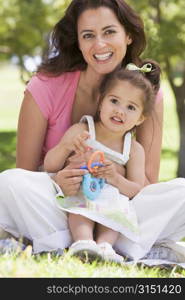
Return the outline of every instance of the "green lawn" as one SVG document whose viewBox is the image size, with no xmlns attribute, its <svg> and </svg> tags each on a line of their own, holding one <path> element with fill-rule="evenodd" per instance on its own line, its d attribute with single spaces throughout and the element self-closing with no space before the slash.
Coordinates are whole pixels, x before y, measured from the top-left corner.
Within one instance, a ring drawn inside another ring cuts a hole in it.
<svg viewBox="0 0 185 300">
<path fill-rule="evenodd" d="M 154 268 L 148 268 L 141 266 L 120 267 L 113 264 L 97 263 L 90 264 L 85 264 L 74 258 L 70 258 L 66 255 L 60 258 L 53 257 L 49 254 L 35 257 L 31 255 L 29 246 L 21 255 L 0 255 L 0 277 L 95 277 L 145 277 L 185 277 L 185 271 L 177 268 L 169 270 Z M 17 68 L 13 66 L 0 65 L 0 83 L 1 81 L 0 93 L 0 171 L 4 170 L 8 168 L 13 168 L 15 164 L 16 131 L 18 115 L 24 92 L 24 85 L 20 82 Z M 178 141 L 178 131 L 174 100 L 173 96 L 169 87 L 165 81 L 163 81 L 164 99 L 165 112 L 164 119 L 164 126 L 163 145 L 160 174 L 160 180 L 167 180 L 176 177 Z"/>
</svg>

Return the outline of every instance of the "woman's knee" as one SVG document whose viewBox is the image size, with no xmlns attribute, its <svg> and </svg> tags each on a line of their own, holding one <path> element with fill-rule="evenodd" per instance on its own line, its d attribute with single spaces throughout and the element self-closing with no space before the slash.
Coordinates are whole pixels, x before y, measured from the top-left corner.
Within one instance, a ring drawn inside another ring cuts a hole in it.
<svg viewBox="0 0 185 300">
<path fill-rule="evenodd" d="M 10 169 L 5 171 L 4 171 L 0 173 L 0 198 L 10 192 L 8 191 L 14 187 L 18 188 L 22 186 L 24 178 L 23 169 Z"/>
<path fill-rule="evenodd" d="M 1 186 L 2 186 L 7 183 L 7 184 L 14 183 L 14 182 L 18 183 L 21 177 L 23 177 L 23 169 L 10 169 L 6 170 L 0 173 L 0 182 Z"/>
</svg>

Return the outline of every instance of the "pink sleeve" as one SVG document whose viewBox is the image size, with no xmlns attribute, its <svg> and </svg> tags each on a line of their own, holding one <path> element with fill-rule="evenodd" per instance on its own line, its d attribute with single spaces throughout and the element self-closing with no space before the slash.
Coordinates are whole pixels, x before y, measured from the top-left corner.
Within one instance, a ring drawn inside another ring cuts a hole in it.
<svg viewBox="0 0 185 300">
<path fill-rule="evenodd" d="M 50 85 L 50 81 L 47 77 L 41 76 L 43 77 L 39 76 L 35 75 L 36 76 L 33 76 L 27 85 L 27 89 L 32 95 L 34 99 L 38 105 L 45 118 L 48 120 L 50 115 L 51 115 L 52 109 L 52 90 Z"/>
<path fill-rule="evenodd" d="M 156 103 L 159 103 L 163 98 L 163 93 L 162 88 L 159 88 L 159 89 L 156 96 Z"/>
</svg>

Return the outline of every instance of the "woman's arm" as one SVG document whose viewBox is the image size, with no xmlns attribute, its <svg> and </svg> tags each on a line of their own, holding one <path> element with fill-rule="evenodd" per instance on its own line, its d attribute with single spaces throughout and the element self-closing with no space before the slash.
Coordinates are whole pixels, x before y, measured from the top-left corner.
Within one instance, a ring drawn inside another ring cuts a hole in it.
<svg viewBox="0 0 185 300">
<path fill-rule="evenodd" d="M 145 168 L 146 176 L 145 185 L 149 184 L 156 183 L 158 180 L 160 165 L 160 160 L 162 141 L 163 118 L 163 99 L 159 99 L 161 100 L 156 103 L 152 116 L 147 119 L 137 128 L 137 132 L 136 134 L 137 140 L 143 147 L 145 151 Z"/>
<path fill-rule="evenodd" d="M 17 139 L 17 141 L 16 167 L 34 171 L 37 171 L 39 166 L 41 154 L 47 127 L 47 121 L 44 117 L 35 101 L 29 91 L 26 91 L 21 108 L 19 116 Z"/>
</svg>

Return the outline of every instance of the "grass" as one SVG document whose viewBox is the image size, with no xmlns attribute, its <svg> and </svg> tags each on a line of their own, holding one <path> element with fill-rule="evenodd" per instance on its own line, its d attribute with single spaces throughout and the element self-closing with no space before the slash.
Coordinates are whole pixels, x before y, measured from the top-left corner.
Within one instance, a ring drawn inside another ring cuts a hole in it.
<svg viewBox="0 0 185 300">
<path fill-rule="evenodd" d="M 98 263 L 89 264 L 83 263 L 74 258 L 69 258 L 67 254 L 58 258 L 49 254 L 32 256 L 30 247 L 27 247 L 25 251 L 20 254 L 5 254 L 0 256 L 0 277 L 46 277 L 50 278 L 57 277 L 88 277 L 95 278 L 104 277 L 149 278 L 178 278 L 185 277 L 185 271 L 176 267 L 170 270 L 162 269 L 158 267 L 129 266 L 121 267 L 114 264 Z M 25 88 L 19 79 L 19 74 L 15 66 L 0 65 L 0 80 L 1 84 L 0 99 L 0 171 L 15 167 L 16 132 L 18 115 Z M 178 142 L 179 137 L 178 133 L 177 118 L 175 112 L 175 105 L 173 95 L 166 81 L 163 81 L 164 100 L 164 129 L 162 155 L 160 173 L 160 180 L 168 180 L 176 177 Z"/>
<path fill-rule="evenodd" d="M 14 254 L 5 254 L 0 257 L 0 277 L 6 278 L 9 277 L 20 278 L 18 277 L 34 278 L 39 278 L 43 277 L 48 278 L 57 278 L 61 277 L 66 278 L 108 278 L 112 277 L 117 278 L 175 278 L 181 278 L 185 277 L 185 271 L 177 267 L 170 269 L 161 268 L 157 267 L 148 267 L 141 265 L 124 266 L 124 267 L 117 265 L 113 263 L 99 263 L 95 261 L 90 264 L 86 263 L 82 263 L 79 259 L 69 257 L 67 253 L 60 257 L 52 256 L 51 254 L 37 255 L 35 256 L 31 255 L 31 250 L 29 245 L 20 255 Z"/>
</svg>

